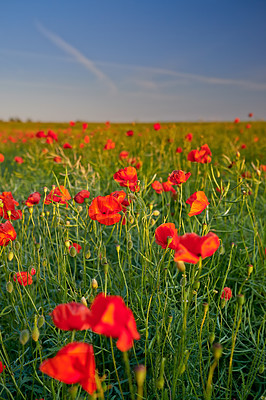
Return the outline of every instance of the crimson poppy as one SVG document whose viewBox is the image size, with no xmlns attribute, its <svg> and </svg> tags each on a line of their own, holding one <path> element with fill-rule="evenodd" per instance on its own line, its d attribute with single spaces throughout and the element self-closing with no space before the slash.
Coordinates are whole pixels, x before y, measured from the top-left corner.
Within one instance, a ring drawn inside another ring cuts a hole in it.
<svg viewBox="0 0 266 400">
<path fill-rule="evenodd" d="M 241 119 L 237 118 L 234 120 L 234 124 L 235 122 L 236 124 L 240 122 L 240 120 Z"/>
<path fill-rule="evenodd" d="M 204 192 L 203 191 L 199 191 L 194 193 L 187 199 L 186 203 L 192 206 L 191 207 L 189 214 L 189 217 L 200 214 L 210 203 L 209 203 L 207 198 Z"/>
<path fill-rule="evenodd" d="M 193 138 L 193 134 L 192 133 L 188 133 L 185 137 L 186 141 L 191 142 Z"/>
<path fill-rule="evenodd" d="M 249 113 L 248 115 L 251 119 L 253 117 L 253 113 Z"/>
<path fill-rule="evenodd" d="M 92 220 L 96 220 L 100 223 L 106 225 L 112 225 L 116 223 L 120 220 L 121 216 L 118 212 L 122 211 L 122 207 L 118 200 L 114 197 L 110 195 L 105 196 L 99 196 L 94 199 L 91 204 L 89 208 L 89 216 Z"/>
<path fill-rule="evenodd" d="M 84 142 L 87 143 L 91 142 L 90 141 L 90 138 L 87 134 L 84 138 Z"/>
<path fill-rule="evenodd" d="M 45 138 L 46 136 L 44 131 L 39 131 L 36 133 L 36 137 L 39 138 Z"/>
<path fill-rule="evenodd" d="M 64 149 L 72 149 L 72 147 L 69 143 L 65 143 L 63 146 Z"/>
<path fill-rule="evenodd" d="M 25 200 L 25 204 L 29 207 L 32 207 L 34 205 L 39 204 L 41 198 L 41 194 L 39 192 L 35 192 L 31 194 L 30 195 L 26 201 Z"/>
<path fill-rule="evenodd" d="M 210 163 L 212 154 L 207 144 L 202 145 L 199 151 L 198 149 L 190 151 L 187 157 L 187 160 L 192 162 L 205 163 Z"/>
<path fill-rule="evenodd" d="M 251 124 L 247 124 L 246 127 L 246 129 L 249 129 L 253 126 Z"/>
<path fill-rule="evenodd" d="M 88 308 L 84 305 L 80 303 L 71 302 L 66 304 L 61 304 L 55 307 L 51 314 L 52 319 L 55 326 L 60 329 L 68 331 L 77 330 L 85 330 L 90 328 L 89 318 L 91 313 Z"/>
<path fill-rule="evenodd" d="M 86 190 L 81 190 L 81 191 L 77 193 L 74 197 L 74 201 L 79 204 L 80 204 L 84 203 L 85 199 L 90 197 L 90 192 Z"/>
<path fill-rule="evenodd" d="M 176 248 L 174 259 L 176 262 L 181 261 L 196 264 L 199 260 L 200 256 L 203 259 L 212 255 L 218 248 L 220 244 L 219 239 L 217 235 L 211 232 L 210 232 L 205 236 L 201 237 L 194 233 L 188 233 L 184 235 L 179 237 L 179 243 Z"/>
<path fill-rule="evenodd" d="M 177 230 L 174 223 L 165 223 L 156 228 L 155 233 L 155 240 L 157 244 L 158 244 L 164 249 L 168 247 L 171 249 L 176 249 L 177 246 L 179 242 Z"/>
<path fill-rule="evenodd" d="M 57 163 L 61 163 L 62 162 L 62 158 L 59 156 L 55 156 L 57 157 L 54 157 L 53 161 Z"/>
<path fill-rule="evenodd" d="M 9 241 L 13 241 L 16 239 L 17 235 L 15 230 L 10 221 L 6 221 L 5 223 L 1 223 L 0 226 L 0 246 L 7 246 L 9 242 Z"/>
<path fill-rule="evenodd" d="M 180 147 L 179 147 L 176 149 L 176 153 L 182 153 L 183 151 L 184 150 Z"/>
<path fill-rule="evenodd" d="M 179 185 L 187 181 L 191 175 L 191 173 L 190 172 L 186 173 L 184 171 L 180 170 L 175 170 L 169 175 L 168 179 L 171 184 L 175 185 Z"/>
<path fill-rule="evenodd" d="M 131 166 L 129 166 L 116 172 L 113 177 L 115 181 L 119 183 L 121 187 L 127 187 L 132 191 L 134 191 L 138 192 L 140 189 L 138 185 L 138 181 L 137 172 L 135 168 Z"/>
<path fill-rule="evenodd" d="M 69 124 L 71 126 L 75 126 L 75 122 L 74 121 L 70 121 Z"/>
<path fill-rule="evenodd" d="M 71 199 L 71 197 L 67 189 L 63 186 L 59 186 L 51 190 L 50 192 L 45 199 L 45 204 L 49 204 L 53 202 L 59 203 L 62 204 L 66 204 L 66 207 L 68 207 L 67 201 Z"/>
<path fill-rule="evenodd" d="M 19 284 L 24 286 L 31 285 L 33 282 L 31 274 L 25 271 L 21 271 L 23 272 L 17 272 L 13 277 L 13 278 L 16 283 L 16 280 Z"/>
<path fill-rule="evenodd" d="M 127 159 L 129 155 L 129 152 L 125 151 L 121 151 L 119 156 L 120 160 L 125 159 Z"/>
<path fill-rule="evenodd" d="M 23 158 L 19 156 L 15 156 L 14 159 L 15 162 L 19 164 L 25 163 L 24 162 Z"/>
<path fill-rule="evenodd" d="M 173 193 L 173 195 L 176 194 L 176 190 L 173 188 L 172 184 L 168 181 L 164 182 L 162 184 L 164 191 L 165 192 L 169 192 L 169 191 Z"/>
<path fill-rule="evenodd" d="M 221 299 L 225 299 L 225 301 L 228 301 L 232 296 L 232 290 L 228 287 L 224 287 L 224 288 L 221 295 Z"/>
<path fill-rule="evenodd" d="M 109 150 L 115 148 L 115 143 L 111 140 L 113 139 L 108 139 L 104 147 L 104 150 Z"/>
<path fill-rule="evenodd" d="M 83 123 L 82 126 L 83 131 L 85 131 L 88 127 L 88 123 Z"/>
<path fill-rule="evenodd" d="M 0 208 L 0 217 L 4 217 L 4 219 L 9 219 L 16 220 L 21 218 L 22 216 L 22 212 L 21 210 L 17 210 L 14 208 L 20 204 L 13 198 L 13 197 L 11 192 L 2 192 L 2 195 L 0 195 L 0 202 L 2 202 L 2 206 Z"/>
<path fill-rule="evenodd" d="M 0 153 L 0 161 L 1 163 L 4 162 L 5 157 L 4 156 L 4 155 Z"/>
<path fill-rule="evenodd" d="M 134 134 L 133 130 L 128 130 L 126 133 L 127 136 L 133 136 Z"/>
<path fill-rule="evenodd" d="M 120 296 L 106 296 L 101 292 L 94 300 L 90 308 L 91 314 L 90 318 L 91 328 L 93 332 L 107 336 L 107 337 L 118 338 L 118 340 L 116 344 L 118 349 L 122 351 L 128 351 L 133 345 L 133 340 L 139 340 L 140 336 L 137 330 L 136 323 L 132 312 L 125 304 L 123 300 Z"/>
<path fill-rule="evenodd" d="M 152 186 L 152 188 L 157 192 L 155 193 L 161 194 L 164 190 L 163 185 L 158 181 L 154 181 L 151 186 Z"/>
<path fill-rule="evenodd" d="M 157 131 L 161 129 L 161 127 L 159 123 L 155 123 L 153 126 L 154 130 Z"/>
<path fill-rule="evenodd" d="M 45 360 L 40 366 L 40 371 L 50 376 L 51 377 L 67 384 L 74 384 L 79 383 L 85 391 L 92 395 L 96 391 L 95 370 L 95 360 L 92 344 L 74 342 L 65 346 L 57 353 L 55 357 Z"/>
<path fill-rule="evenodd" d="M 7 366 L 3 365 L 2 361 L 0 361 L 0 375 L 6 367 Z"/>
<path fill-rule="evenodd" d="M 47 137 L 48 138 L 52 139 L 52 143 L 53 141 L 53 140 L 57 142 L 58 141 L 58 137 L 56 133 L 54 131 L 50 130 L 48 130 Z"/>
</svg>

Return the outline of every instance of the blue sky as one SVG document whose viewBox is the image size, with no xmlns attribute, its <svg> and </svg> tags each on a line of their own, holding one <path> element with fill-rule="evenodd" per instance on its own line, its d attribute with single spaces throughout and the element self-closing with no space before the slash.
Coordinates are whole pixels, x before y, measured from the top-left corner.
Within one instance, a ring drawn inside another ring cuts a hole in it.
<svg viewBox="0 0 266 400">
<path fill-rule="evenodd" d="M 61 121 L 77 120 L 92 121 L 181 121 L 246 119 L 249 112 L 253 112 L 255 119 L 266 119 L 266 26 L 266 0 L 86 0 L 67 1 L 48 0 L 44 2 L 28 0 L 13 0 L 1 3 L 0 46 L 0 119 L 18 117 L 24 120 Z"/>
</svg>

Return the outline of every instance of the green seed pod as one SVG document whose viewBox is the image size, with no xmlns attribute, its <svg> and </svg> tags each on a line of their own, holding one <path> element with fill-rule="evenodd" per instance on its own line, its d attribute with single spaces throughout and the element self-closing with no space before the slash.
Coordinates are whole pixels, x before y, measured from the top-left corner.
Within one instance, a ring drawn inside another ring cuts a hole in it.
<svg viewBox="0 0 266 400">
<path fill-rule="evenodd" d="M 214 358 L 217 361 L 221 358 L 223 349 L 222 345 L 219 343 L 214 343 L 212 347 Z"/>
<path fill-rule="evenodd" d="M 245 300 L 244 295 L 242 294 L 240 294 L 236 296 L 237 298 L 238 305 L 241 306 L 244 304 Z"/>
<path fill-rule="evenodd" d="M 14 245 L 16 250 L 18 251 L 20 248 L 20 244 L 17 240 Z"/>
<path fill-rule="evenodd" d="M 264 370 L 265 369 L 264 364 L 261 364 L 258 371 L 260 373 L 258 374 L 263 374 Z"/>
<path fill-rule="evenodd" d="M 76 249 L 74 248 L 76 247 L 71 246 L 73 247 L 71 247 L 69 252 L 71 257 L 76 257 L 77 253 Z"/>
<path fill-rule="evenodd" d="M 186 368 L 186 366 L 187 365 L 183 364 L 180 369 L 180 375 L 181 375 L 185 372 Z"/>
<path fill-rule="evenodd" d="M 107 263 L 106 262 L 103 266 L 104 272 L 106 275 L 108 272 L 109 268 L 109 264 Z"/>
<path fill-rule="evenodd" d="M 196 282 L 193 284 L 193 288 L 196 290 L 198 290 L 200 286 L 200 282 L 198 282 L 200 281 Z"/>
<path fill-rule="evenodd" d="M 182 261 L 177 261 L 176 264 L 177 267 L 180 272 L 184 273 L 185 271 L 185 263 Z"/>
<path fill-rule="evenodd" d="M 97 289 L 98 287 L 98 283 L 96 279 L 95 278 L 93 279 L 92 280 L 91 284 L 93 289 Z"/>
<path fill-rule="evenodd" d="M 140 364 L 135 369 L 135 376 L 138 387 L 142 388 L 146 377 L 146 367 L 144 365 Z"/>
<path fill-rule="evenodd" d="M 89 249 L 85 255 L 85 258 L 88 259 L 91 257 L 91 253 Z"/>
<path fill-rule="evenodd" d="M 42 264 L 44 268 L 47 264 L 47 260 L 45 258 L 42 260 Z"/>
<path fill-rule="evenodd" d="M 102 265 L 107 264 L 107 258 L 105 257 L 103 257 L 101 261 L 101 263 Z"/>
<path fill-rule="evenodd" d="M 127 246 L 128 250 L 132 250 L 133 246 L 133 242 L 132 241 L 128 241 L 128 242 Z"/>
<path fill-rule="evenodd" d="M 209 338 L 208 339 L 210 344 L 212 344 L 214 342 L 215 338 L 215 334 L 216 333 L 212 332 L 209 334 Z"/>
<path fill-rule="evenodd" d="M 35 325 L 32 331 L 32 335 L 31 335 L 33 340 L 36 342 L 38 341 L 40 334 L 39 330 L 37 326 L 38 325 Z"/>
<path fill-rule="evenodd" d="M 8 254 L 7 259 L 8 257 L 8 261 L 12 261 L 14 256 L 13 250 L 12 252 L 11 250 Z"/>
<path fill-rule="evenodd" d="M 10 280 L 8 283 L 7 281 L 6 288 L 6 289 L 8 293 L 12 293 L 13 289 L 13 284 Z"/>
<path fill-rule="evenodd" d="M 28 342 L 30 335 L 28 329 L 26 329 L 20 332 L 20 336 L 19 339 L 21 344 L 24 345 Z"/>
<path fill-rule="evenodd" d="M 37 326 L 40 328 L 44 325 L 45 321 L 45 319 L 43 315 L 42 315 L 38 317 L 37 322 Z"/>
</svg>

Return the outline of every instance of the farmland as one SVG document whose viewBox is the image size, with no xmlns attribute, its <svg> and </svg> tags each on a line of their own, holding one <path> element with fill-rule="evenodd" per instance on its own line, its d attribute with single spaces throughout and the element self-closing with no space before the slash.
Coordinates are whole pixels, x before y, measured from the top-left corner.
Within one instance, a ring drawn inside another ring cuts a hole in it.
<svg viewBox="0 0 266 400">
<path fill-rule="evenodd" d="M 0 343 L 0 399 L 128 399 L 237 400 L 262 399 L 265 379 L 265 311 L 263 303 L 265 296 L 265 143 L 266 123 L 249 120 L 245 122 L 203 123 L 118 124 L 112 123 L 42 123 L 0 122 L 0 169 L 1 173 L 0 210 L 1 298 Z"/>
</svg>

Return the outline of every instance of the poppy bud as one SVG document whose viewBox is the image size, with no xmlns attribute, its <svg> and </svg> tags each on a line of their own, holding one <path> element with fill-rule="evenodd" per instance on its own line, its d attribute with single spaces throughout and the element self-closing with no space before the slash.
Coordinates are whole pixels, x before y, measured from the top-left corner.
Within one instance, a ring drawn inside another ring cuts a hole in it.
<svg viewBox="0 0 266 400">
<path fill-rule="evenodd" d="M 120 249 L 120 245 L 116 245 L 116 250 L 119 254 Z"/>
<path fill-rule="evenodd" d="M 85 255 L 85 258 L 88 259 L 91 257 L 91 253 L 89 249 Z"/>
<path fill-rule="evenodd" d="M 209 335 L 209 336 L 208 340 L 211 345 L 214 341 L 215 339 L 215 333 L 213 332 L 212 331 Z"/>
<path fill-rule="evenodd" d="M 218 250 L 220 255 L 222 255 L 226 252 L 225 251 L 223 244 L 220 244 L 219 250 Z"/>
<path fill-rule="evenodd" d="M 180 375 L 181 375 L 185 372 L 186 368 L 186 365 L 184 364 L 183 363 L 180 369 Z"/>
<path fill-rule="evenodd" d="M 45 217 L 45 213 L 43 211 L 40 215 L 41 218 L 44 218 Z"/>
<path fill-rule="evenodd" d="M 20 337 L 19 339 L 21 344 L 24 345 L 28 342 L 29 338 L 29 333 L 28 329 L 26 329 L 20 332 Z"/>
<path fill-rule="evenodd" d="M 37 326 L 38 325 L 35 325 L 32 331 L 32 334 L 31 335 L 33 340 L 36 342 L 38 341 L 40 334 L 39 330 Z"/>
<path fill-rule="evenodd" d="M 45 319 L 43 315 L 42 315 L 38 317 L 37 322 L 37 326 L 40 328 L 44 325 L 45 321 Z"/>
<path fill-rule="evenodd" d="M 151 222 L 151 226 L 152 226 L 157 222 L 153 219 L 151 219 L 150 224 Z"/>
<path fill-rule="evenodd" d="M 180 272 L 184 273 L 185 271 L 185 263 L 182 261 L 177 261 L 176 264 L 177 267 Z"/>
<path fill-rule="evenodd" d="M 205 312 L 207 312 L 209 308 L 209 304 L 205 302 L 204 304 L 203 302 L 203 307 Z"/>
<path fill-rule="evenodd" d="M 33 276 L 37 273 L 36 272 L 35 268 L 31 268 L 30 274 Z"/>
<path fill-rule="evenodd" d="M 221 358 L 223 349 L 221 344 L 219 343 L 214 343 L 212 347 L 214 358 L 217 361 Z"/>
<path fill-rule="evenodd" d="M 146 367 L 144 365 L 140 364 L 135 369 L 135 376 L 138 387 L 143 387 L 144 382 L 146 377 Z"/>
<path fill-rule="evenodd" d="M 198 281 L 193 284 L 193 288 L 196 290 L 198 290 L 200 286 L 200 282 Z"/>
<path fill-rule="evenodd" d="M 8 293 L 12 293 L 13 289 L 13 284 L 10 280 L 8 283 L 7 281 L 6 288 L 6 289 Z"/>
<path fill-rule="evenodd" d="M 40 243 L 36 243 L 36 249 L 39 250 L 40 248 Z"/>
<path fill-rule="evenodd" d="M 128 242 L 127 246 L 128 250 L 132 250 L 133 246 L 133 242 L 132 241 L 128 241 Z"/>
<path fill-rule="evenodd" d="M 128 219 L 129 223 L 132 224 L 134 223 L 134 219 L 131 215 Z"/>
<path fill-rule="evenodd" d="M 249 264 L 248 267 L 248 276 L 250 276 L 253 271 L 253 267 L 254 269 L 253 265 Z"/>
<path fill-rule="evenodd" d="M 87 302 L 85 297 L 83 296 L 82 295 L 81 302 L 82 304 L 87 307 Z"/>
<path fill-rule="evenodd" d="M 3 208 L 4 206 L 3 202 L 4 201 L 0 200 L 0 208 Z"/>
<path fill-rule="evenodd" d="M 66 225 L 69 226 L 70 225 L 70 221 L 66 221 Z"/>
<path fill-rule="evenodd" d="M 153 216 L 158 217 L 160 215 L 160 211 L 156 210 L 153 211 Z"/>
<path fill-rule="evenodd" d="M 50 213 L 49 211 L 46 211 L 46 216 L 49 217 Z"/>
<path fill-rule="evenodd" d="M 82 210 L 83 209 L 82 206 L 79 205 L 77 208 L 77 211 L 80 213 Z"/>
<path fill-rule="evenodd" d="M 159 388 L 161 391 L 164 387 L 164 379 L 163 377 L 159 377 L 156 382 L 156 386 L 158 390 Z"/>
<path fill-rule="evenodd" d="M 109 267 L 109 264 L 107 263 L 105 263 L 103 267 L 105 275 L 107 275 Z"/>
<path fill-rule="evenodd" d="M 47 264 L 47 260 L 45 258 L 42 260 L 42 264 L 44 268 Z"/>
<path fill-rule="evenodd" d="M 92 279 L 92 284 L 91 282 L 92 285 L 92 287 L 95 291 L 98 287 L 98 283 L 96 279 Z"/>
<path fill-rule="evenodd" d="M 264 370 L 265 366 L 264 368 L 264 364 L 261 364 L 259 368 L 259 374 L 263 374 Z"/>
<path fill-rule="evenodd" d="M 10 219 L 12 213 L 11 210 L 7 210 L 7 214 Z"/>
<path fill-rule="evenodd" d="M 20 248 L 20 244 L 17 240 L 15 243 L 15 249 L 18 251 Z"/>
<path fill-rule="evenodd" d="M 151 212 L 153 208 L 153 204 L 149 204 L 149 208 Z"/>
<path fill-rule="evenodd" d="M 71 246 L 73 247 L 71 247 L 69 252 L 71 257 L 76 257 L 77 253 L 76 249 L 74 248 L 76 247 Z"/>
<path fill-rule="evenodd" d="M 261 171 L 260 170 L 256 170 L 256 173 L 259 178 L 261 175 Z"/>
<path fill-rule="evenodd" d="M 32 214 L 33 214 L 33 207 L 29 207 L 29 213 Z"/>
<path fill-rule="evenodd" d="M 235 297 L 237 297 L 237 301 L 239 306 L 242 306 L 244 304 L 245 300 L 244 295 L 243 294 L 239 294 Z"/>
<path fill-rule="evenodd" d="M 239 158 L 240 156 L 240 152 L 238 150 L 236 153 L 236 158 Z"/>
<path fill-rule="evenodd" d="M 12 261 L 14 256 L 13 250 L 12 252 L 11 250 L 8 254 L 7 259 L 8 257 L 8 261 Z"/>
<path fill-rule="evenodd" d="M 65 243 L 64 243 L 67 248 L 69 248 L 71 244 L 69 240 L 66 240 Z"/>
</svg>

